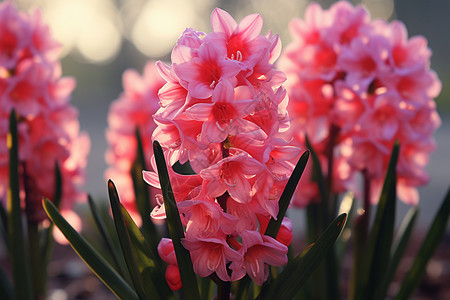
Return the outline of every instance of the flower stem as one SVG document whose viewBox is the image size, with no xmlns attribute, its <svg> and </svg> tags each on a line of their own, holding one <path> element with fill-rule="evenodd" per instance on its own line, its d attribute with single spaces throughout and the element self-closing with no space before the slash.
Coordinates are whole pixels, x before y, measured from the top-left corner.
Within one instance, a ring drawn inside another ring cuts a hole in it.
<svg viewBox="0 0 450 300">
<path fill-rule="evenodd" d="M 364 212 L 364 217 L 362 221 L 363 221 L 362 228 L 364 235 L 365 236 L 367 237 L 368 232 L 369 228 L 369 224 L 371 209 L 371 204 L 370 199 L 371 189 L 370 185 L 371 185 L 369 176 L 368 175 L 367 170 L 363 170 L 364 190 L 364 198 L 363 207 L 365 214 Z"/>
<path fill-rule="evenodd" d="M 33 222 L 28 222 L 28 231 L 29 251 L 31 266 L 32 281 L 33 287 L 33 291 L 35 292 L 34 299 L 39 300 L 44 299 L 45 295 L 45 289 L 44 285 L 45 281 L 44 278 L 47 273 L 42 271 L 43 265 L 42 265 L 41 251 L 39 243 L 39 231 L 38 224 Z"/>
<path fill-rule="evenodd" d="M 229 300 L 230 298 L 231 286 L 231 282 L 227 282 L 223 281 L 218 277 L 216 273 L 213 273 L 208 277 L 216 283 L 217 287 L 217 295 L 216 299 L 219 300 Z"/>
</svg>

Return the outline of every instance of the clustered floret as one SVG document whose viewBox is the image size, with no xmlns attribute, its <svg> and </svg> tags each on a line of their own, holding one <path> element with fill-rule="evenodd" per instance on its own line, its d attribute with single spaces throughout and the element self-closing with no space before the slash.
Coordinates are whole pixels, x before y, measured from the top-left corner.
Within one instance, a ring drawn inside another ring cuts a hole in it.
<svg viewBox="0 0 450 300">
<path fill-rule="evenodd" d="M 287 247 L 292 239 L 292 227 L 287 218 L 277 239 L 263 235 L 269 219 L 278 215 L 278 200 L 293 169 L 292 159 L 298 158 L 299 148 L 290 145 L 282 136 L 289 128 L 289 117 L 286 110 L 288 100 L 285 89 L 281 85 L 287 77 L 281 72 L 274 69 L 273 64 L 279 55 L 281 46 L 278 35 L 260 35 L 263 23 L 260 15 L 254 14 L 246 17 L 238 24 L 227 12 L 216 8 L 211 15 L 212 32 L 208 34 L 189 28 L 181 35 L 171 54 L 172 64 L 156 63 L 166 82 L 159 93 L 161 107 L 153 117 L 157 125 L 152 138 L 160 142 L 171 165 L 189 163 L 195 175 L 181 175 L 169 167 L 169 173 L 174 193 L 186 230 L 185 239 L 181 242 L 190 252 L 195 272 L 203 278 L 214 273 L 223 281 L 238 280 L 247 274 L 260 286 L 268 276 L 268 265 L 283 266 L 287 261 Z M 144 178 L 151 186 L 160 187 L 157 175 L 153 172 L 144 172 Z M 177 265 L 172 261 L 166 275 L 168 282 L 176 282 L 173 267 Z M 152 215 L 155 219 L 165 217 L 164 205 L 154 209 Z M 172 283 L 171 288 L 181 287 Z"/>
</svg>

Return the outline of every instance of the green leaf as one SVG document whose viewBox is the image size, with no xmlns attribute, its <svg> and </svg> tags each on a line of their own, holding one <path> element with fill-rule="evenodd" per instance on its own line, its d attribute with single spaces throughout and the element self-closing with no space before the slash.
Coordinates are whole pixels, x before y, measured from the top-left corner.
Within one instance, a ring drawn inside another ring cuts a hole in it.
<svg viewBox="0 0 450 300">
<path fill-rule="evenodd" d="M 305 141 L 308 148 L 311 152 L 313 163 L 313 175 L 314 179 L 317 183 L 320 197 L 320 203 L 318 204 L 312 203 L 309 213 L 311 215 L 317 214 L 317 219 L 309 219 L 308 226 L 317 227 L 316 232 L 312 230 L 309 232 L 313 235 L 309 237 L 315 240 L 324 229 L 328 223 L 332 221 L 336 214 L 336 208 L 337 196 L 331 197 L 332 193 L 332 176 L 325 177 L 322 171 L 322 166 L 319 158 L 312 146 L 306 134 L 305 136 Z M 338 278 L 338 265 L 336 256 L 336 252 L 333 245 L 333 249 L 329 251 L 325 259 L 325 263 L 321 266 L 319 271 L 315 273 L 311 279 L 314 283 L 314 289 L 321 293 L 325 293 L 324 297 L 329 298 L 340 299 L 340 294 Z M 332 151 L 331 154 L 328 158 L 328 168 L 332 168 L 333 162 Z"/>
<path fill-rule="evenodd" d="M 12 110 L 9 121 L 9 131 L 7 137 L 7 144 L 9 151 L 9 186 L 7 192 L 8 234 L 9 232 L 10 253 L 15 293 L 16 299 L 32 299 L 33 292 L 31 280 L 29 259 L 26 254 L 24 231 L 22 225 L 22 213 L 19 194 L 19 173 L 18 169 L 19 165 L 18 156 L 19 147 L 18 142 L 16 111 Z"/>
<path fill-rule="evenodd" d="M 100 214 L 95 203 L 89 194 L 88 196 L 88 203 L 95 222 L 96 226 L 99 231 L 100 235 L 104 241 L 106 248 L 111 256 L 116 268 L 122 277 L 125 278 L 130 277 L 128 272 L 123 261 L 119 256 L 113 240 L 108 233 L 107 227 Z M 131 277 L 130 279 L 129 279 L 131 284 Z"/>
<path fill-rule="evenodd" d="M 42 281 L 41 285 L 44 289 L 46 288 L 48 275 L 47 274 L 47 267 L 52 255 L 53 251 L 54 242 L 53 237 L 53 232 L 54 226 L 51 222 L 49 226 L 43 233 L 43 237 L 41 243 L 42 247 L 41 248 L 40 253 L 43 264 L 42 263 L 41 274 Z M 62 195 L 62 177 L 59 164 L 56 160 L 55 167 L 55 188 L 54 192 L 53 201 L 54 205 L 59 209 L 61 203 Z"/>
<path fill-rule="evenodd" d="M 235 298 L 241 300 L 246 300 L 253 299 L 253 288 L 251 288 L 252 282 L 251 278 L 247 275 L 246 275 L 238 282 L 238 286 Z"/>
<path fill-rule="evenodd" d="M 367 236 L 366 230 L 366 224 L 367 212 L 363 210 L 359 210 L 353 222 L 352 239 L 353 246 L 352 261 L 352 265 L 349 282 L 348 295 L 348 299 L 352 300 L 357 299 L 362 291 L 362 275 L 365 271 L 364 264 L 366 257 L 366 252 L 365 252 Z"/>
<path fill-rule="evenodd" d="M 7 276 L 2 267 L 0 267 L 0 294 L 4 300 L 12 300 L 13 298 L 13 288 Z"/>
<path fill-rule="evenodd" d="M 122 212 L 118 194 L 113 182 L 110 179 L 108 182 L 108 192 L 115 225 L 120 244 L 122 251 L 132 282 L 139 297 L 139 299 L 149 299 L 144 290 L 142 279 L 139 269 L 137 265 L 136 258 L 134 257 L 130 238 L 129 234 L 127 230 Z"/>
<path fill-rule="evenodd" d="M 2 236 L 7 249 L 9 249 L 8 227 L 8 219 L 6 210 L 3 204 L 3 203 L 0 202 L 0 219 L 1 223 L 0 228 L 1 234 Z"/>
<path fill-rule="evenodd" d="M 344 196 L 339 207 L 338 214 L 347 213 L 347 219 L 346 224 L 340 237 L 337 241 L 335 247 L 338 261 L 342 264 L 344 257 L 347 252 L 351 238 L 352 232 L 352 227 L 354 219 L 354 215 L 356 207 L 356 203 L 353 192 L 347 192 Z"/>
<path fill-rule="evenodd" d="M 169 299 L 173 294 L 166 282 L 165 277 L 164 270 L 160 269 L 158 265 L 157 266 L 152 258 L 150 247 L 139 229 L 128 212 L 122 204 L 121 206 L 121 210 L 130 238 L 133 252 L 138 268 L 144 279 L 145 285 L 144 285 L 147 295 L 154 295 L 158 293 L 162 299 Z"/>
<path fill-rule="evenodd" d="M 282 222 L 293 195 L 300 179 L 306 166 L 309 156 L 309 151 L 305 151 L 300 158 L 291 175 L 279 200 L 279 209 L 276 220 L 272 217 L 270 220 L 265 232 L 265 236 L 266 235 L 276 238 L 277 234 Z"/>
<path fill-rule="evenodd" d="M 374 222 L 369 237 L 368 244 L 366 250 L 366 255 L 368 266 L 365 272 L 361 275 L 363 279 L 362 284 L 363 290 L 359 299 L 373 299 L 377 290 L 380 286 L 387 270 L 390 261 L 391 249 L 394 232 L 396 204 L 396 184 L 397 182 L 396 169 L 399 153 L 399 145 L 397 142 L 394 146 L 380 197 Z"/>
<path fill-rule="evenodd" d="M 270 299 L 285 300 L 290 300 L 298 293 L 300 289 L 314 270 L 318 267 L 319 263 L 323 260 L 339 236 L 346 222 L 346 214 L 344 213 L 339 216 L 332 222 L 318 239 L 316 243 L 312 244 L 292 261 L 288 263 L 284 269 L 275 279 L 264 286 L 258 298 L 260 300 Z"/>
<path fill-rule="evenodd" d="M 409 272 L 406 275 L 403 281 L 400 289 L 394 300 L 401 300 L 409 298 L 417 287 L 424 274 L 425 274 L 426 266 L 428 262 L 435 252 L 445 233 L 450 213 L 450 187 L 443 202 L 440 207 L 426 236 Z"/>
<path fill-rule="evenodd" d="M 184 232 L 177 206 L 173 193 L 162 148 L 156 140 L 153 144 L 155 158 L 157 166 L 158 174 L 163 196 L 166 213 L 169 232 L 172 239 L 175 252 L 180 272 L 185 297 L 189 300 L 196 300 L 200 299 L 196 276 L 194 272 L 192 263 L 189 251 L 183 247 L 181 241 L 184 237 Z"/>
<path fill-rule="evenodd" d="M 412 232 L 418 213 L 418 208 L 413 206 L 408 212 L 403 221 L 398 234 L 391 260 L 387 271 L 385 275 L 381 286 L 378 290 L 375 299 L 385 299 L 387 291 L 389 287 L 390 283 L 392 283 L 397 270 L 398 266 L 406 251 Z"/>
<path fill-rule="evenodd" d="M 209 300 L 213 298 L 213 294 L 212 283 L 213 282 L 210 278 L 206 277 L 201 277 L 199 278 L 201 289 L 201 299 L 204 300 Z M 237 298 L 235 299 L 240 299 L 238 298 Z"/>
<path fill-rule="evenodd" d="M 47 214 L 52 221 L 60 230 L 68 240 L 71 246 L 75 251 L 84 261 L 104 284 L 120 299 L 130 299 L 135 300 L 139 299 L 137 295 L 133 290 L 91 245 L 65 220 L 54 205 L 48 199 L 44 199 L 43 204 L 45 210 Z"/>
<path fill-rule="evenodd" d="M 317 154 L 310 143 L 308 137 L 305 135 L 305 139 L 307 147 L 311 153 L 312 158 L 313 162 L 313 167 L 315 178 L 316 183 L 317 181 L 320 198 L 320 202 L 322 218 L 322 228 L 325 228 L 329 218 L 328 213 L 328 205 L 329 200 L 327 196 L 327 188 L 325 182 L 325 178 L 323 174 L 321 166 L 320 161 Z"/>
<path fill-rule="evenodd" d="M 142 221 L 142 227 L 145 238 L 150 243 L 152 258 L 161 269 L 163 265 L 162 261 L 157 253 L 157 247 L 161 238 L 157 230 L 155 225 L 150 218 L 150 214 L 152 210 L 150 199 L 149 186 L 143 179 L 142 172 L 147 169 L 141 136 L 138 128 L 136 128 L 136 142 L 137 140 L 136 158 L 132 165 L 131 170 L 130 170 L 133 183 L 136 205 Z"/>
</svg>

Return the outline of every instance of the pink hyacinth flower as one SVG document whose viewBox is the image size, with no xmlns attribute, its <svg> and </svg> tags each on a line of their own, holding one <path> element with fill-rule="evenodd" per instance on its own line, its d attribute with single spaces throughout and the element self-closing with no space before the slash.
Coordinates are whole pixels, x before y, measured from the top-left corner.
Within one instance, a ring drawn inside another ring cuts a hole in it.
<svg viewBox="0 0 450 300">
<path fill-rule="evenodd" d="M 249 178 L 253 177 L 261 171 L 263 167 L 259 162 L 242 152 L 242 153 L 229 157 L 223 159 L 216 164 L 200 172 L 200 176 L 205 180 L 207 180 L 207 188 L 208 192 L 211 197 L 218 197 L 227 191 L 234 200 L 240 203 L 247 203 L 251 200 L 252 188 L 248 180 Z"/>
<path fill-rule="evenodd" d="M 252 128 L 251 124 L 243 118 L 252 113 L 256 103 L 255 99 L 241 100 L 234 100 L 234 89 L 229 80 L 224 79 L 217 84 L 212 96 L 213 103 L 201 103 L 195 104 L 186 110 L 186 115 L 195 120 L 203 121 L 202 132 L 202 137 L 206 138 L 209 143 L 218 143 L 224 141 L 229 134 L 236 135 L 238 130 L 241 131 L 246 131 L 246 126 Z"/>
<path fill-rule="evenodd" d="M 241 278 L 247 273 L 253 281 L 259 285 L 262 285 L 267 278 L 269 273 L 268 264 L 275 266 L 284 266 L 287 262 L 287 254 L 288 248 L 284 245 L 271 237 L 263 235 L 256 231 L 245 231 L 241 233 L 243 246 L 239 251 L 243 256 L 243 261 L 241 266 L 239 261 L 231 262 L 230 269 L 233 271 L 232 276 L 232 280 L 237 280 Z"/>
<path fill-rule="evenodd" d="M 179 64 L 174 65 L 173 67 L 176 74 L 180 79 L 183 86 L 188 90 L 192 97 L 203 99 L 211 97 L 215 87 L 221 79 L 230 79 L 238 74 L 242 67 L 234 61 L 225 59 L 226 55 L 225 49 L 213 43 L 203 43 L 198 50 L 198 57 L 194 57 L 189 61 Z"/>
<path fill-rule="evenodd" d="M 215 272 L 220 279 L 224 281 L 230 281 L 231 279 L 227 271 L 226 264 L 230 261 L 241 261 L 243 256 L 234 250 L 227 244 L 225 240 L 219 237 L 201 238 L 192 235 L 188 235 L 182 241 L 183 246 L 190 251 L 191 258 L 193 263 L 194 270 L 200 277 L 206 277 Z"/>
</svg>

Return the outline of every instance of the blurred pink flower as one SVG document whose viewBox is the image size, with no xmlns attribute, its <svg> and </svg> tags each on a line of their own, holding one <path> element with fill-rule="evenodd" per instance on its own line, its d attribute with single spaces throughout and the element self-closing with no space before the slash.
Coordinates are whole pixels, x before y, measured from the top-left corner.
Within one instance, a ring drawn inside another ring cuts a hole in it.
<svg viewBox="0 0 450 300">
<path fill-rule="evenodd" d="M 130 171 L 133 163 L 136 158 L 137 146 L 136 133 L 136 129 L 139 129 L 147 166 L 150 166 L 150 159 L 153 152 L 151 135 L 156 126 L 152 116 L 159 108 L 158 92 L 165 82 L 159 74 L 154 62 L 148 62 L 145 66 L 142 77 L 134 70 L 128 70 L 124 72 L 122 79 L 124 91 L 117 100 L 111 103 L 108 116 L 108 127 L 106 131 L 106 137 L 109 147 L 106 152 L 105 157 L 106 161 L 109 166 L 105 173 L 105 178 L 113 180 L 117 187 L 122 202 L 127 209 L 133 216 L 135 220 L 139 220 L 137 210 L 132 179 Z"/>
<path fill-rule="evenodd" d="M 0 198 L 3 203 L 6 196 L 8 160 L 6 148 L 7 121 L 12 108 L 16 111 L 18 119 L 19 149 L 19 158 L 22 194 L 28 219 L 33 222 L 40 222 L 46 218 L 41 205 L 42 196 L 53 200 L 55 188 L 55 166 L 58 162 L 62 177 L 62 197 L 61 208 L 64 214 L 69 215 L 74 202 L 85 198 L 86 194 L 79 190 L 85 179 L 85 169 L 90 146 L 90 141 L 86 133 L 80 133 L 77 109 L 70 104 L 70 95 L 76 85 L 73 78 L 62 77 L 61 65 L 58 60 L 60 45 L 52 38 L 48 27 L 43 23 L 41 13 L 37 10 L 30 14 L 20 13 L 11 2 L 7 1 L 0 4 L 0 138 Z"/>
<path fill-rule="evenodd" d="M 401 143 L 398 167 L 398 197 L 405 202 L 413 204 L 418 202 L 417 187 L 426 183 L 427 177 L 424 169 L 430 152 L 434 149 L 433 133 L 440 124 L 433 99 L 439 95 L 441 85 L 436 73 L 430 69 L 431 52 L 424 37 L 419 36 L 408 38 L 406 26 L 397 20 L 391 23 L 381 20 L 370 21 L 369 13 L 361 6 L 355 6 L 345 1 L 339 1 L 325 11 L 316 3 L 310 4 L 306 10 L 304 19 L 294 19 L 289 23 L 293 40 L 283 52 L 277 66 L 288 75 L 286 86 L 290 99 L 288 110 L 293 119 L 292 124 L 295 129 L 297 145 L 305 146 L 305 133 L 320 158 L 324 176 L 333 176 L 333 190 L 338 193 L 348 189 L 356 193 L 355 172 L 363 171 L 370 181 L 372 202 L 376 202 L 379 194 L 379 183 L 385 174 L 391 151 L 396 140 Z M 302 178 L 294 203 L 298 206 L 305 206 L 311 201 L 316 201 L 318 196 L 316 192 L 305 196 L 304 191 L 308 189 L 310 177 L 306 173 Z M 333 171 L 327 169 L 331 160 Z M 420 156 L 420 164 L 415 163 Z"/>
</svg>

